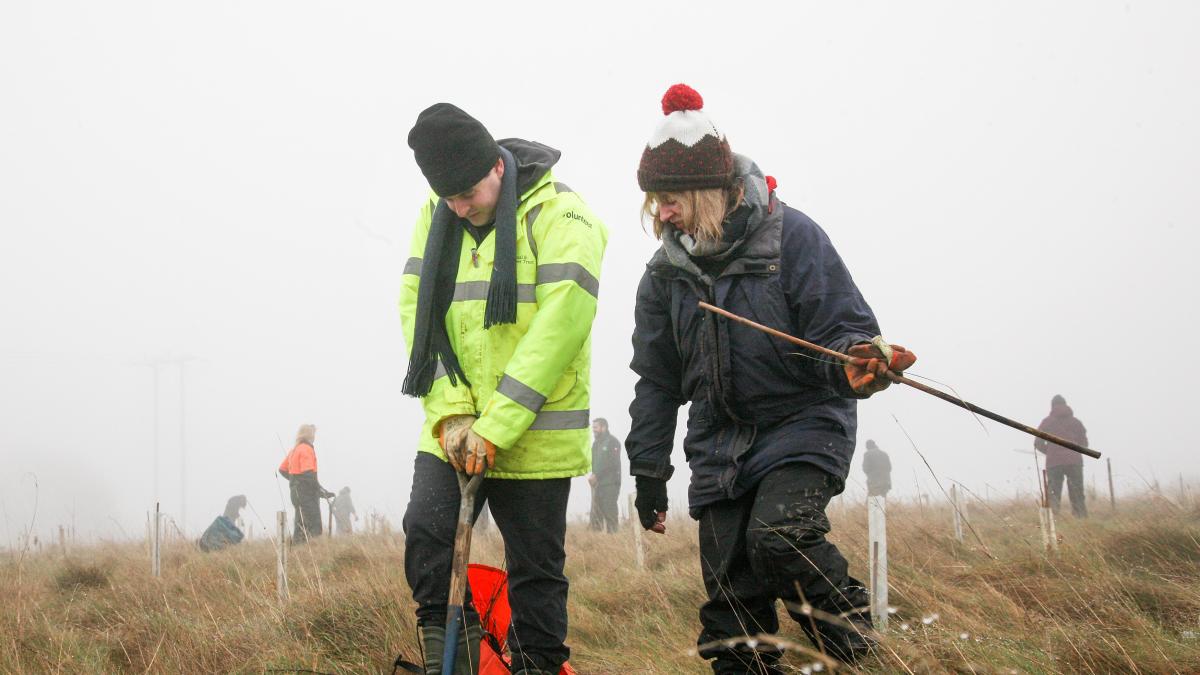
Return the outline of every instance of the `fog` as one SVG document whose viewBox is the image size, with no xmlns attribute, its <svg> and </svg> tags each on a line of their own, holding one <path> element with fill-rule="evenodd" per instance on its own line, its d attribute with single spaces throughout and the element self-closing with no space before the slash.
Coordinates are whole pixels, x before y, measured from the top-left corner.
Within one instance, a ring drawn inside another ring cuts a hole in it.
<svg viewBox="0 0 1200 675">
<path fill-rule="evenodd" d="M 287 500 L 276 470 L 301 423 L 316 423 L 321 480 L 329 489 L 351 486 L 360 513 L 375 509 L 397 526 L 407 500 L 422 408 L 399 392 L 406 362 L 396 303 L 415 215 L 427 190 L 404 139 L 418 112 L 435 101 L 452 101 L 483 121 L 495 136 L 533 138 L 563 150 L 555 175 L 579 192 L 610 230 L 593 339 L 593 409 L 624 440 L 634 377 L 628 368 L 635 285 L 656 244 L 639 221 L 635 170 L 669 84 L 686 81 L 704 95 L 706 111 L 733 146 L 778 179 L 781 199 L 813 217 L 831 236 L 890 340 L 917 352 L 915 372 L 950 385 L 967 400 L 1036 426 L 1060 393 L 1087 427 L 1092 447 L 1111 458 L 1118 492 L 1197 479 L 1191 425 L 1199 370 L 1195 356 L 1200 152 L 1200 6 L 1189 2 L 845 3 L 662 3 L 546 4 L 11 2 L 0 5 L 0 513 L 5 547 L 28 527 L 43 535 L 73 521 L 84 538 L 137 538 L 156 499 L 194 537 L 235 493 L 249 496 L 246 519 L 261 528 Z M 891 454 L 897 495 L 940 494 L 914 443 L 940 477 L 994 497 L 1035 491 L 1031 438 L 909 389 L 894 387 L 860 405 L 859 448 L 870 437 Z M 671 507 L 682 508 L 688 472 L 677 447 Z M 589 488 L 578 478 L 571 494 L 571 514 L 587 512 Z M 846 499 L 861 497 L 863 481 L 856 456 Z M 1086 481 L 1104 485 L 1104 463 L 1087 459 Z M 156 489 L 154 450 L 157 411 L 159 458 Z"/>
</svg>

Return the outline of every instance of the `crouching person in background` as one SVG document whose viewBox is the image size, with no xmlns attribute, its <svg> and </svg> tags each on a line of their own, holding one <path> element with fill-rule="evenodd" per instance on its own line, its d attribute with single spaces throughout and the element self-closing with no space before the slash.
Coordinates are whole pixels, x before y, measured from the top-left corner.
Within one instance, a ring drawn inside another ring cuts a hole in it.
<svg viewBox="0 0 1200 675">
<path fill-rule="evenodd" d="M 240 543 L 244 539 L 244 534 L 236 524 L 241 510 L 248 504 L 245 495 L 236 495 L 228 500 L 223 514 L 217 517 L 198 540 L 198 547 L 205 552 L 210 552 L 222 549 L 228 546 Z"/>
<path fill-rule="evenodd" d="M 882 341 L 876 319 L 824 231 L 804 214 L 782 203 L 775 193 L 775 182 L 746 157 L 732 154 L 728 142 L 703 112 L 700 95 L 685 85 L 675 85 L 663 98 L 664 119 L 643 152 L 637 179 L 645 195 L 644 210 L 662 244 L 648 264 L 636 295 L 633 368 L 637 376 L 626 448 L 636 482 L 636 508 L 643 528 L 665 534 L 670 457 L 679 406 L 691 402 L 684 448 L 691 470 L 689 512 L 698 522 L 702 573 L 709 599 L 701 608 L 700 656 L 711 660 L 715 673 L 777 673 L 781 652 L 768 641 L 726 641 L 776 632 L 778 599 L 818 647 L 833 657 L 850 662 L 872 648 L 867 589 L 849 573 L 846 559 L 826 537 L 831 528 L 825 510 L 830 498 L 842 492 L 855 446 L 856 401 L 888 387 L 887 370 L 900 372 L 916 360 L 910 352 Z M 855 357 L 851 365 L 796 354 L 795 345 L 699 308 L 697 302 L 705 301 L 776 329 Z M 799 611 L 806 601 L 816 610 L 812 618 Z"/>
</svg>

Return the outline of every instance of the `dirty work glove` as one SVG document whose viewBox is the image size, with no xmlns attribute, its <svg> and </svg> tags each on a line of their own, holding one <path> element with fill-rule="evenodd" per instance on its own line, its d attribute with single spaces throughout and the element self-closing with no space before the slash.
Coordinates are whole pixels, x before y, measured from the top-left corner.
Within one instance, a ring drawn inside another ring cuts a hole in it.
<svg viewBox="0 0 1200 675">
<path fill-rule="evenodd" d="M 489 469 L 494 466 L 496 449 L 493 443 L 474 432 L 473 428 L 468 428 L 463 445 L 463 450 L 465 473 L 472 475 L 483 473 L 485 469 Z"/>
<path fill-rule="evenodd" d="M 439 443 L 446 455 L 448 461 L 457 472 L 462 472 L 465 466 L 464 447 L 468 431 L 476 419 L 474 415 L 463 414 L 450 416 L 442 421 L 438 430 Z"/>
<path fill-rule="evenodd" d="M 640 522 L 644 529 L 660 533 L 665 533 L 665 521 L 668 504 L 666 485 L 666 481 L 661 479 L 640 475 L 635 476 L 636 486 L 635 506 Z"/>
<path fill-rule="evenodd" d="M 851 360 L 845 364 L 844 368 L 850 388 L 858 394 L 868 396 L 890 387 L 891 381 L 887 376 L 887 372 L 901 373 L 915 363 L 917 356 L 900 345 L 890 345 L 877 336 L 870 344 L 860 344 L 852 346 L 848 351 Z"/>
</svg>

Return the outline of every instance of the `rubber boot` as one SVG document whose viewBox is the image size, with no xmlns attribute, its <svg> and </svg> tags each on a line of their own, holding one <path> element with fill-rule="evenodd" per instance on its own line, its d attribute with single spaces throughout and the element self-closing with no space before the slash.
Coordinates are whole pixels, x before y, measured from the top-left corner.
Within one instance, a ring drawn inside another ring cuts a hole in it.
<svg viewBox="0 0 1200 675">
<path fill-rule="evenodd" d="M 454 671 L 455 675 L 476 675 L 478 671 L 482 633 L 482 629 L 478 622 L 468 622 L 466 631 L 460 631 Z M 445 644 L 445 626 L 419 626 L 418 630 L 423 653 L 424 667 L 426 675 L 442 675 L 442 660 Z"/>
<path fill-rule="evenodd" d="M 852 663 L 868 655 L 878 644 L 871 635 L 872 624 L 869 614 L 850 614 L 844 618 L 853 627 L 816 620 L 816 635 L 810 622 L 806 620 L 798 622 L 815 646 L 820 645 L 826 654 L 845 663 Z"/>
</svg>

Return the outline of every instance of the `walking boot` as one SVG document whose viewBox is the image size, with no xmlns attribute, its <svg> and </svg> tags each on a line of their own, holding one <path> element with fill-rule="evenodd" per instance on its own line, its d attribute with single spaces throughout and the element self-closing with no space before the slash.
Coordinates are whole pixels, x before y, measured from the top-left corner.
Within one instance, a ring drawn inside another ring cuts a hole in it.
<svg viewBox="0 0 1200 675">
<path fill-rule="evenodd" d="M 851 663 L 870 654 L 877 644 L 869 611 L 870 595 L 861 581 L 849 576 L 845 585 L 834 595 L 813 603 L 815 609 L 819 609 L 822 613 L 842 617 L 840 621 L 824 621 L 815 617 L 792 615 L 813 643 L 824 651 L 827 655 L 846 663 Z"/>
<path fill-rule="evenodd" d="M 482 629 L 477 620 L 468 623 L 466 630 L 459 633 L 454 671 L 455 675 L 477 675 L 479 664 Z M 418 626 L 423 656 L 425 675 L 441 675 L 445 642 L 445 628 L 441 626 Z"/>
<path fill-rule="evenodd" d="M 817 620 L 815 633 L 811 621 L 803 620 L 798 622 L 813 644 L 830 656 L 846 663 L 852 663 L 870 653 L 878 644 L 872 636 L 872 625 L 869 615 L 853 614 L 845 617 L 850 626 Z"/>
</svg>

